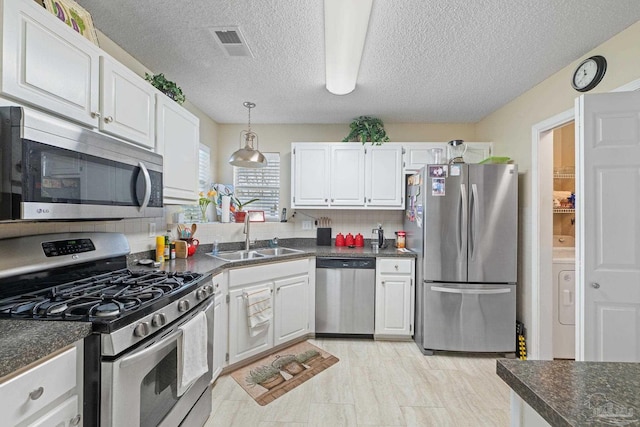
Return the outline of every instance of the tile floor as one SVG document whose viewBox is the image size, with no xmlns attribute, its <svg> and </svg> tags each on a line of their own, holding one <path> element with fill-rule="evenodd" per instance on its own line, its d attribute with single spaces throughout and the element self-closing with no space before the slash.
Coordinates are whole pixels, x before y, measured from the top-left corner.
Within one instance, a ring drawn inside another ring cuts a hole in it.
<svg viewBox="0 0 640 427">
<path fill-rule="evenodd" d="M 314 339 L 308 341 L 340 358 L 338 363 L 266 406 L 259 406 L 228 374 L 219 378 L 213 387 L 213 410 L 205 427 L 214 427 L 355 426 L 509 426 L 509 388 L 496 374 L 496 357 L 445 354 L 428 357 L 422 355 L 414 342 L 392 342 L 361 340 Z"/>
</svg>

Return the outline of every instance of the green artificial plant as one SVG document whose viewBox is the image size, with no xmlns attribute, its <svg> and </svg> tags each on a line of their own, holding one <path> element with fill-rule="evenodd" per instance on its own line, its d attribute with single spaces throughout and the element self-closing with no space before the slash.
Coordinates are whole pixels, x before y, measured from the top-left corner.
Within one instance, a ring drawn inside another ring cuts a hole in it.
<svg viewBox="0 0 640 427">
<path fill-rule="evenodd" d="M 350 125 L 350 133 L 343 140 L 343 142 L 358 141 L 364 144 L 369 141 L 374 145 L 382 145 L 383 142 L 388 142 L 389 138 L 385 132 L 383 121 L 375 117 L 365 116 L 360 116 L 352 121 Z"/>
<path fill-rule="evenodd" d="M 152 75 L 145 73 L 145 80 L 149 81 L 156 88 L 164 93 L 179 104 L 182 104 L 186 98 L 181 89 L 176 83 L 167 79 L 166 78 L 163 73 Z"/>
</svg>

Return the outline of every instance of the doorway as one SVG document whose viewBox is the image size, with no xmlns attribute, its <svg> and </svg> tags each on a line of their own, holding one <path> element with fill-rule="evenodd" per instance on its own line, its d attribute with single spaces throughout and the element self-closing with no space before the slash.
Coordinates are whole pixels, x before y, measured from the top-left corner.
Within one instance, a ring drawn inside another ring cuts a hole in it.
<svg viewBox="0 0 640 427">
<path fill-rule="evenodd" d="M 528 327 L 528 337 L 529 359 L 553 360 L 553 296 L 551 283 L 553 279 L 552 263 L 553 257 L 553 218 L 553 163 L 547 160 L 552 158 L 553 148 L 553 130 L 573 122 L 575 118 L 575 110 L 572 108 L 532 126 L 532 160 L 531 195 L 532 199 L 531 250 L 531 270 L 529 276 L 531 288 L 531 323 Z M 612 92 L 631 91 L 640 90 L 640 78 L 613 90 Z"/>
</svg>

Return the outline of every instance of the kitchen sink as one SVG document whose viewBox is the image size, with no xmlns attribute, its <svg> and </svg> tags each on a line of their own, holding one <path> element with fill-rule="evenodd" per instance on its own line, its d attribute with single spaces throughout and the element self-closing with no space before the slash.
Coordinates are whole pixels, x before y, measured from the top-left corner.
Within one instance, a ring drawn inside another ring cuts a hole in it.
<svg viewBox="0 0 640 427">
<path fill-rule="evenodd" d="M 276 248 L 272 248 L 258 249 L 255 251 L 265 256 L 278 256 L 299 253 L 303 252 L 304 251 L 283 247 L 274 247 Z"/>
<path fill-rule="evenodd" d="M 206 254 L 213 257 L 229 262 L 248 260 L 262 258 L 266 256 L 259 253 L 255 250 L 246 251 L 244 250 L 239 251 L 221 252 L 217 254 Z"/>
<path fill-rule="evenodd" d="M 245 250 L 222 252 L 215 254 L 206 254 L 208 255 L 221 260 L 229 262 L 233 262 L 256 259 L 275 257 L 297 253 L 301 253 L 304 251 L 283 247 L 278 247 L 274 248 L 267 248 L 251 250 L 247 251 Z"/>
</svg>

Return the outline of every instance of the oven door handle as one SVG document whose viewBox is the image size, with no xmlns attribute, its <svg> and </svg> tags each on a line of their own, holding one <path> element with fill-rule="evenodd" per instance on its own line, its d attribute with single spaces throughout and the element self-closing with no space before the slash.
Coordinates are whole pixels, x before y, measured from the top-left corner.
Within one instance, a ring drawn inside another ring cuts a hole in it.
<svg viewBox="0 0 640 427">
<path fill-rule="evenodd" d="M 120 362 L 120 367 L 124 368 L 132 365 L 151 354 L 153 354 L 162 349 L 172 344 L 177 339 L 182 335 L 182 331 L 183 330 L 179 329 L 175 331 L 164 337 L 158 342 L 150 346 L 136 352 L 124 358 Z"/>
</svg>

